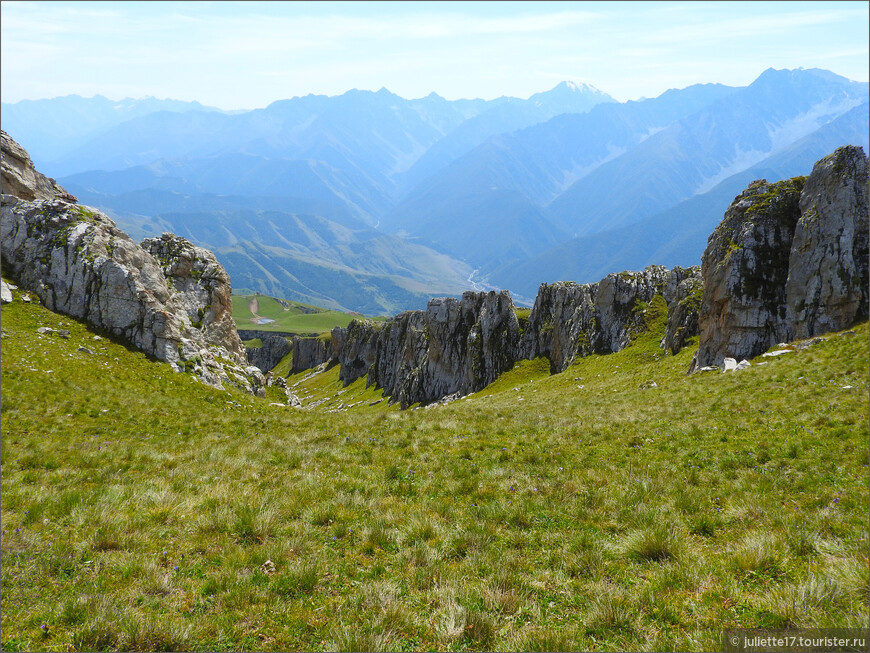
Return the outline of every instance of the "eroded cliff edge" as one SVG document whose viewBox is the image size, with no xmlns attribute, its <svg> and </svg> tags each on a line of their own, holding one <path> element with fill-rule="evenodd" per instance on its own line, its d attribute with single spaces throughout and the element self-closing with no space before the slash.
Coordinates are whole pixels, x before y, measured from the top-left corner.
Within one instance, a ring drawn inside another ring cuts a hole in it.
<svg viewBox="0 0 870 653">
<path fill-rule="evenodd" d="M 594 284 L 563 282 L 541 285 L 532 311 L 516 309 L 508 292 L 465 292 L 461 299 L 439 297 L 430 301 L 425 311 L 407 311 L 388 321 L 355 320 L 346 328 L 333 328 L 330 346 L 297 338 L 294 344 L 294 370 L 332 361 L 340 365 L 339 377 L 347 385 L 364 376 L 367 384 L 380 387 L 391 400 L 405 407 L 417 403 L 426 404 L 472 393 L 485 387 L 520 360 L 548 356 L 553 373 L 564 371 L 576 358 L 594 353 L 611 353 L 626 347 L 645 324 L 644 313 L 657 295 L 668 305 L 668 332 L 662 343 L 664 352 L 675 353 L 697 332 L 697 308 L 700 302 L 700 268 L 676 268 L 669 270 L 660 266 L 651 266 L 642 271 L 613 274 Z M 296 351 L 307 352 L 303 362 L 295 363 Z"/>
<path fill-rule="evenodd" d="M 4 132 L 2 138 L 3 195 L 0 204 L 0 251 L 4 273 L 22 287 L 35 293 L 49 310 L 75 317 L 181 370 L 194 372 L 203 381 L 220 389 L 226 383 L 260 395 L 265 381 L 258 368 L 248 366 L 243 346 L 232 321 L 229 277 L 212 253 L 170 233 L 137 244 L 99 210 L 77 204 L 76 199 L 35 170 L 23 149 Z"/>
</svg>

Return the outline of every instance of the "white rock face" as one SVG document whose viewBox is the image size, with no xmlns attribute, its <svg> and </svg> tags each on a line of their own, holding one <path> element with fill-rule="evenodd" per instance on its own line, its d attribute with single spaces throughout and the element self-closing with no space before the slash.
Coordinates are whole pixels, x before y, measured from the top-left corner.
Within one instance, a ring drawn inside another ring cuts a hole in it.
<svg viewBox="0 0 870 653">
<path fill-rule="evenodd" d="M 0 301 L 4 304 L 12 302 L 13 298 L 12 291 L 9 285 L 5 281 L 0 281 Z"/>
</svg>

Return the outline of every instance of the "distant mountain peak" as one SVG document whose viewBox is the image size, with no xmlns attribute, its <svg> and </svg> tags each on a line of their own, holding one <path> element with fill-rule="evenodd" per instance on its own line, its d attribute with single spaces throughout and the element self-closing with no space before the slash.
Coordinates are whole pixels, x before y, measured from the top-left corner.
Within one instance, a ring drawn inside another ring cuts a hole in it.
<svg viewBox="0 0 870 653">
<path fill-rule="evenodd" d="M 606 93 L 587 83 L 566 80 L 561 82 L 551 89 L 531 96 L 529 100 L 538 106 L 551 105 L 560 105 L 562 111 L 587 111 L 595 104 L 605 102 L 615 102 L 616 100 Z"/>
<path fill-rule="evenodd" d="M 566 80 L 557 86 L 560 87 L 564 87 L 571 91 L 578 92 L 590 92 L 596 94 L 605 94 L 595 87 L 584 82 L 578 82 L 570 80 Z"/>
</svg>

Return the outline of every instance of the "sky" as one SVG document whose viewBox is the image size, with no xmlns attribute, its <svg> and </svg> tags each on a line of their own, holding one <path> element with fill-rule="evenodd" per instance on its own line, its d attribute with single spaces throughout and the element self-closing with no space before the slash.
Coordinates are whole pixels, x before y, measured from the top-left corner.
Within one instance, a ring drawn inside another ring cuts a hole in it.
<svg viewBox="0 0 870 653">
<path fill-rule="evenodd" d="M 590 84 L 621 101 L 656 96 L 669 89 L 709 82 L 747 86 L 767 68 L 823 68 L 855 81 L 868 82 L 869 2 L 518 2 L 138 2 L 42 2 L 29 0 L 0 2 L 0 98 L 5 103 L 75 94 L 88 97 L 98 94 L 113 99 L 151 97 L 193 100 L 227 110 L 260 108 L 280 99 L 312 94 L 339 95 L 351 89 L 377 90 L 383 87 L 405 98 L 419 98 L 434 92 L 450 100 L 462 98 L 528 97 L 566 80 Z"/>
</svg>

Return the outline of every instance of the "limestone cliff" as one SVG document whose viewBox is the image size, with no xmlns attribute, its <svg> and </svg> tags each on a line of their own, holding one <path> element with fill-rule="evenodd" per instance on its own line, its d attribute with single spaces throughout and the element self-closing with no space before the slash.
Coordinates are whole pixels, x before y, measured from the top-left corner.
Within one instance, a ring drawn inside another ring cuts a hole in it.
<svg viewBox="0 0 870 653">
<path fill-rule="evenodd" d="M 529 317 L 520 320 L 508 292 L 466 293 L 460 298 L 438 298 L 430 301 L 425 311 L 407 311 L 384 323 L 356 319 L 346 328 L 333 329 L 331 357 L 340 364 L 340 379 L 347 385 L 365 375 L 368 384 L 382 388 L 387 397 L 405 407 L 418 402 L 426 404 L 451 396 L 459 396 L 480 390 L 520 360 L 544 356 L 550 357 L 552 372 L 561 372 L 579 356 L 619 351 L 644 327 L 644 305 L 660 294 L 668 304 L 669 318 L 668 332 L 661 346 L 669 351 L 678 351 L 686 340 L 697 333 L 697 313 L 700 278 L 698 268 L 668 270 L 656 265 L 642 271 L 613 274 L 596 284 L 555 283 L 542 285 Z M 329 355 L 324 347 L 320 355 Z"/>
<path fill-rule="evenodd" d="M 67 201 L 76 202 L 76 198 L 69 194 L 52 179 L 48 178 L 36 171 L 28 153 L 4 131 L 0 130 L 0 170 L 0 181 L 2 181 L 2 193 L 16 196 L 24 200 L 47 199 L 59 198 Z"/>
<path fill-rule="evenodd" d="M 868 216 L 868 181 L 867 160 L 861 148 L 845 147 L 816 163 L 800 197 L 800 213 L 792 243 L 785 293 L 788 315 L 795 339 L 809 338 L 821 333 L 843 329 L 868 316 Z"/>
<path fill-rule="evenodd" d="M 345 329 L 333 329 L 333 349 L 340 367 L 340 377 L 346 385 L 365 375 L 368 385 L 376 384 L 393 400 L 405 407 L 416 402 L 429 403 L 453 394 L 467 394 L 482 388 L 511 367 L 517 359 L 519 336 L 518 321 L 508 292 L 494 292 L 485 293 L 465 292 L 461 299 L 437 298 L 429 301 L 426 311 L 407 311 L 384 323 L 356 319 Z"/>
<path fill-rule="evenodd" d="M 597 283 L 580 285 L 572 282 L 541 284 L 525 331 L 521 348 L 523 358 L 546 356 L 550 359 L 552 373 L 558 373 L 567 368 L 576 358 L 592 354 L 608 354 L 624 349 L 643 325 L 642 307 L 651 301 L 656 294 L 662 295 L 668 305 L 668 329 L 661 346 L 673 354 L 681 349 L 686 340 L 697 333 L 697 302 L 691 303 L 691 298 L 697 295 L 700 284 L 700 271 L 697 267 L 685 269 L 679 267 L 669 270 L 661 266 L 650 266 L 640 272 L 624 272 L 609 275 Z"/>
<path fill-rule="evenodd" d="M 701 306 L 699 348 L 690 370 L 721 364 L 726 356 L 739 360 L 759 355 L 775 344 L 844 328 L 868 316 L 868 190 L 867 159 L 861 148 L 848 146 L 817 162 L 809 178 L 798 177 L 771 184 L 763 180 L 753 182 L 728 208 L 723 220 L 710 237 L 702 258 L 703 294 Z"/>
<path fill-rule="evenodd" d="M 246 348 L 246 354 L 249 363 L 265 373 L 272 370 L 287 354 L 291 352 L 292 347 L 285 337 L 274 335 L 267 335 L 262 338 L 262 345 L 259 347 L 250 347 Z"/>
<path fill-rule="evenodd" d="M 200 379 L 218 388 L 228 383 L 259 394 L 264 380 L 258 369 L 247 366 L 242 345 L 231 319 L 229 277 L 211 253 L 169 233 L 138 246 L 101 211 L 74 203 L 70 198 L 23 199 L 42 196 L 41 183 L 35 171 L 19 176 L 36 184 L 22 189 L 4 186 L 0 216 L 0 248 L 4 271 L 22 287 L 36 293 L 48 309 L 78 318 L 182 370 L 195 371 Z M 4 193 L 8 190 L 21 192 L 22 197 Z M 11 157 L 3 157 L 4 172 Z"/>
<path fill-rule="evenodd" d="M 291 362 L 291 371 L 295 372 L 314 368 L 323 363 L 328 361 L 333 358 L 331 339 L 327 337 L 297 337 L 293 338 L 292 350 L 293 354 Z"/>
</svg>

